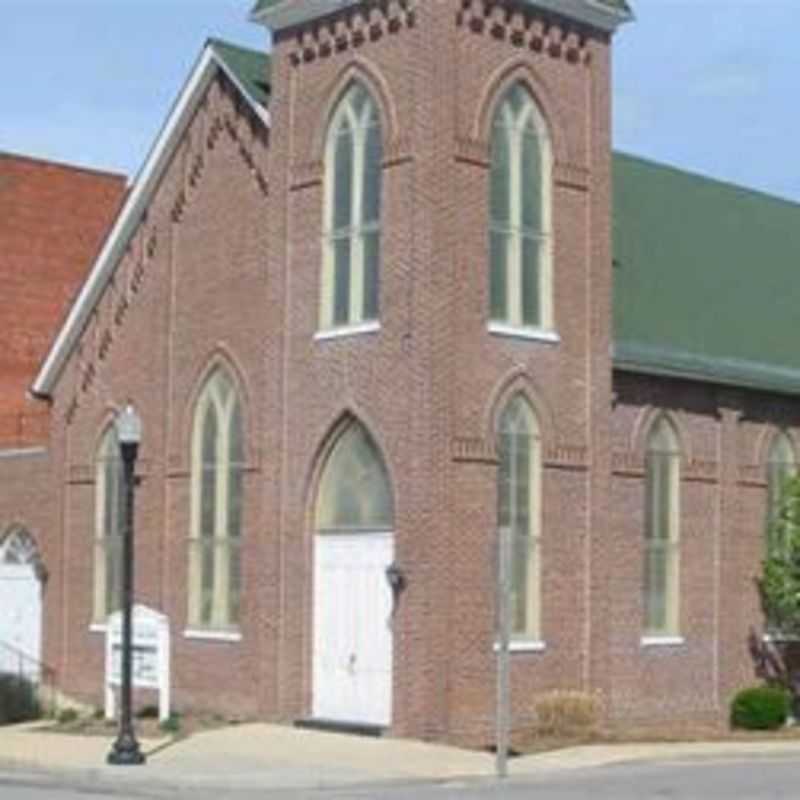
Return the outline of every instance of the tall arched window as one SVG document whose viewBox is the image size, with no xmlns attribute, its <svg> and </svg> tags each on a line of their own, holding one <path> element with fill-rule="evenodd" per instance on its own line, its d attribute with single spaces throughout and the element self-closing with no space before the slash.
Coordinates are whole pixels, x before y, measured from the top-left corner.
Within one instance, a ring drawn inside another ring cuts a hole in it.
<svg viewBox="0 0 800 800">
<path fill-rule="evenodd" d="M 494 325 L 552 330 L 551 229 L 551 151 L 546 124 L 531 95 L 520 82 L 512 86 L 498 106 L 494 119 L 491 136 L 490 218 L 490 318 Z"/>
<path fill-rule="evenodd" d="M 796 460 L 793 444 L 787 433 L 780 431 L 773 437 L 767 456 L 767 513 L 766 517 L 767 533 L 767 545 L 769 553 L 776 545 L 776 532 L 774 528 L 774 524 L 778 518 L 782 500 L 782 496 L 787 480 L 796 474 Z"/>
<path fill-rule="evenodd" d="M 511 587 L 510 609 L 512 638 L 533 641 L 540 639 L 540 554 L 541 496 L 541 451 L 539 425 L 533 410 L 523 396 L 517 395 L 509 402 L 500 419 L 498 434 L 499 469 L 498 474 L 498 527 L 510 530 L 512 544 Z"/>
<path fill-rule="evenodd" d="M 393 529 L 393 500 L 390 481 L 383 459 L 374 442 L 362 425 L 353 422 L 338 440 L 325 467 L 319 490 L 317 509 L 317 532 L 358 531 L 374 532 Z"/>
<path fill-rule="evenodd" d="M 644 580 L 643 594 L 644 606 L 644 635 L 653 637 L 674 636 L 679 633 L 679 577 L 680 449 L 676 432 L 667 417 L 662 415 L 653 424 L 647 440 L 646 469 Z"/>
<path fill-rule="evenodd" d="M 243 431 L 240 404 L 234 384 L 224 369 L 218 367 L 208 378 L 195 407 L 192 447 L 192 485 L 189 593 L 189 624 L 194 627 L 219 630 L 235 629 L 240 621 L 242 508 L 243 502 Z"/>
<path fill-rule="evenodd" d="M 375 102 L 362 84 L 355 82 L 350 85 L 333 113 L 328 130 L 325 157 L 324 259 L 322 273 L 321 310 L 321 328 L 328 329 L 355 326 L 378 319 L 382 161 L 382 139 L 380 121 Z"/>
<path fill-rule="evenodd" d="M 106 429 L 98 448 L 95 464 L 95 509 L 93 621 L 99 624 L 105 623 L 108 615 L 120 608 L 122 537 L 124 533 L 125 515 L 122 465 L 116 428 L 113 424 Z"/>
</svg>

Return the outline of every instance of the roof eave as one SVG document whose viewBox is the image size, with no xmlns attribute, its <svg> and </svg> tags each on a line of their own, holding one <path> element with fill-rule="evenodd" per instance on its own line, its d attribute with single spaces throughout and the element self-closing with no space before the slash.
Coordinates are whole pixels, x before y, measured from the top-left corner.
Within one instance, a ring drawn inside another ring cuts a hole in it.
<svg viewBox="0 0 800 800">
<path fill-rule="evenodd" d="M 276 31 L 300 25 L 312 20 L 358 4 L 361 0 L 306 0 L 302 3 L 292 0 L 284 0 L 270 7 L 250 13 L 250 20 Z M 630 10 L 611 7 L 599 0 L 525 0 L 528 4 L 541 7 L 552 12 L 575 19 L 606 32 L 612 33 L 621 25 L 632 20 L 634 16 Z M 416 0 L 408 0 L 412 6 L 416 4 Z"/>
<path fill-rule="evenodd" d="M 155 192 L 178 143 L 194 113 L 196 106 L 218 69 L 227 76 L 250 105 L 260 120 L 269 127 L 269 112 L 252 97 L 214 49 L 213 44 L 208 43 L 204 48 L 149 152 L 136 178 L 124 204 L 69 312 L 49 350 L 30 388 L 30 393 L 37 398 L 50 398 L 70 354 L 82 334 L 92 310 L 102 294 Z"/>
<path fill-rule="evenodd" d="M 571 18 L 608 33 L 614 33 L 620 26 L 633 20 L 634 16 L 631 11 L 621 8 L 614 8 L 598 0 L 527 0 L 528 4 L 540 7 L 557 14 Z"/>
<path fill-rule="evenodd" d="M 734 358 L 717 358 L 628 342 L 616 342 L 613 347 L 613 368 L 620 371 L 662 377 L 681 379 L 746 389 L 800 396 L 800 370 Z"/>
<path fill-rule="evenodd" d="M 301 25 L 307 22 L 359 4 L 362 0 L 305 0 L 301 2 L 294 0 L 284 0 L 270 7 L 251 13 L 249 19 L 253 22 L 266 26 L 274 32 Z M 408 0 L 409 7 L 413 7 L 417 4 L 417 0 Z"/>
</svg>

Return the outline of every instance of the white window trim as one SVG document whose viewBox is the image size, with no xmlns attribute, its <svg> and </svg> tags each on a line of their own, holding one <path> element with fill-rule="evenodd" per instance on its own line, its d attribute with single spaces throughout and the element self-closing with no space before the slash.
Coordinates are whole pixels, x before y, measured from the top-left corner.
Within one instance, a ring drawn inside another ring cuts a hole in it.
<svg viewBox="0 0 800 800">
<path fill-rule="evenodd" d="M 381 325 L 379 319 L 366 322 L 318 331 L 314 336 L 314 341 L 326 341 L 336 339 L 375 333 L 381 331 Z"/>
<path fill-rule="evenodd" d="M 787 430 L 779 430 L 773 436 L 769 448 L 766 461 L 767 505 L 766 514 L 766 556 L 773 555 L 773 548 L 777 543 L 772 540 L 772 528 L 778 518 L 782 500 L 782 491 L 784 486 L 775 484 L 776 474 L 776 467 L 780 474 L 780 481 L 784 485 L 790 478 L 797 476 L 797 461 L 793 441 Z"/>
<path fill-rule="evenodd" d="M 528 596 L 528 606 L 526 610 L 526 630 L 512 631 L 512 648 L 526 643 L 541 641 L 542 605 L 541 585 L 542 581 L 542 461 L 540 424 L 537 415 L 526 399 L 520 395 L 516 395 L 507 405 L 501 419 L 497 433 L 500 437 L 505 431 L 503 427 L 503 418 L 514 402 L 523 403 L 530 428 L 528 437 L 530 472 L 529 479 L 529 529 L 526 537 L 529 541 L 528 559 L 526 573 Z M 511 592 L 513 597 L 514 589 L 512 581 Z M 512 460 L 512 472 L 516 469 Z M 512 474 L 511 479 L 514 484 L 516 480 Z"/>
<path fill-rule="evenodd" d="M 8 459 L 30 457 L 43 455 L 47 453 L 47 448 L 36 446 L 38 447 L 18 448 L 0 450 L 0 459 Z"/>
<path fill-rule="evenodd" d="M 233 643 L 240 642 L 243 638 L 240 630 L 220 630 L 196 628 L 186 628 L 183 633 L 184 638 L 192 640 L 202 640 Z"/>
<path fill-rule="evenodd" d="M 100 623 L 94 622 L 89 625 L 89 632 L 94 633 L 105 634 L 107 630 L 107 623 Z"/>
<path fill-rule="evenodd" d="M 642 636 L 640 642 L 641 647 L 645 648 L 652 647 L 672 647 L 685 645 L 685 638 L 681 636 L 658 636 L 654 635 L 652 636 Z"/>
<path fill-rule="evenodd" d="M 205 415 L 209 406 L 214 406 L 217 416 L 216 464 L 215 491 L 215 513 L 213 546 L 226 545 L 215 551 L 213 586 L 212 617 L 210 630 L 215 630 L 214 625 L 224 625 L 230 614 L 229 558 L 233 540 L 228 533 L 229 514 L 230 440 L 234 411 L 240 402 L 236 385 L 227 371 L 217 367 L 206 381 L 194 410 L 192 450 L 191 503 L 191 525 L 189 541 L 189 564 L 188 615 L 192 630 L 202 630 L 203 626 L 200 620 L 202 592 L 199 554 L 203 539 L 201 532 L 201 502 L 203 470 L 203 455 L 202 451 Z M 219 396 L 218 382 L 224 378 L 230 386 L 228 397 L 224 399 Z"/>
<path fill-rule="evenodd" d="M 553 157 L 549 134 L 540 110 L 533 97 L 526 91 L 527 102 L 517 119 L 513 119 L 504 98 L 499 107 L 504 117 L 504 129 L 515 129 L 510 141 L 509 216 L 514 234 L 514 254 L 506 260 L 506 318 L 502 320 L 492 319 L 493 323 L 512 329 L 551 331 L 555 328 L 553 302 L 552 171 Z M 539 327 L 532 329 L 523 325 L 522 264 L 521 244 L 524 235 L 521 224 L 522 209 L 521 196 L 522 145 L 523 133 L 531 119 L 541 146 L 541 176 L 542 230 L 528 235 L 539 240 L 541 249 L 538 274 L 539 282 Z M 490 211 L 489 228 L 490 236 L 499 224 L 492 219 Z M 497 121 L 495 117 L 492 136 L 498 135 L 494 129 Z"/>
<path fill-rule="evenodd" d="M 118 531 L 115 537 L 105 530 L 105 518 L 107 514 L 106 486 L 108 479 L 108 464 L 116 459 L 121 461 L 115 429 L 113 423 L 104 430 L 95 459 L 95 493 L 93 554 L 92 625 L 100 625 L 105 631 L 105 621 L 108 614 L 109 601 L 107 584 L 109 549 L 114 539 L 124 535 L 124 531 Z M 121 476 L 117 474 L 117 492 L 122 493 Z M 117 496 L 117 503 L 125 502 L 123 496 Z M 122 558 L 121 550 L 116 557 Z M 119 523 L 116 513 L 113 518 Z"/>
<path fill-rule="evenodd" d="M 363 188 L 369 114 L 376 108 L 372 95 L 362 86 L 368 97 L 359 119 L 355 114 L 350 97 L 353 87 L 343 96 L 328 128 L 325 151 L 324 182 L 324 233 L 322 239 L 323 258 L 319 328 L 322 333 L 352 329 L 372 320 L 363 320 L 364 298 L 364 272 L 365 268 L 362 235 L 366 232 L 376 232 L 380 240 L 381 220 L 366 225 L 363 219 Z M 335 323 L 335 255 L 334 244 L 342 235 L 342 230 L 334 230 L 336 147 L 339 129 L 343 117 L 348 117 L 351 126 L 353 139 L 353 161 L 351 171 L 352 186 L 350 227 L 348 236 L 350 243 L 350 277 L 348 323 L 340 324 Z M 377 269 L 380 273 L 380 256 Z"/>
<path fill-rule="evenodd" d="M 557 344 L 561 342 L 561 337 L 556 331 L 547 329 L 513 325 L 506 323 L 494 321 L 490 321 L 487 326 L 487 330 L 493 335 L 537 341 L 550 344 Z"/>
<path fill-rule="evenodd" d="M 800 642 L 800 635 L 784 634 L 777 632 L 775 633 L 764 633 L 761 640 L 765 643 L 789 643 Z"/>
<path fill-rule="evenodd" d="M 651 426 L 648 434 L 646 452 L 648 456 L 652 452 L 663 454 L 664 451 L 653 449 L 652 441 L 662 425 L 666 426 L 671 442 L 671 466 L 669 491 L 670 497 L 669 535 L 667 539 L 672 566 L 666 588 L 667 614 L 666 627 L 662 630 L 645 627 L 642 637 L 642 641 L 671 644 L 682 643 L 680 632 L 681 598 L 681 467 L 680 440 L 673 424 L 667 415 L 661 413 Z M 646 537 L 643 544 L 643 557 L 647 560 L 651 543 Z M 651 508 L 646 508 L 646 515 L 651 514 Z M 649 480 L 648 474 L 645 481 Z"/>
<path fill-rule="evenodd" d="M 527 653 L 544 652 L 547 648 L 547 643 L 542 640 L 527 640 L 521 639 L 519 640 L 511 640 L 509 644 L 509 652 L 514 653 Z M 496 653 L 500 652 L 501 647 L 499 642 L 495 642 L 492 650 Z"/>
</svg>

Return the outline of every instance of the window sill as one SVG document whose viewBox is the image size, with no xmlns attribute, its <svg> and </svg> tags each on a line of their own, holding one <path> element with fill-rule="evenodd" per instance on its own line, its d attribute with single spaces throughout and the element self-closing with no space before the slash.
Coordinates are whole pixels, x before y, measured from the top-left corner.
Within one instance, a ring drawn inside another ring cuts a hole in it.
<svg viewBox="0 0 800 800">
<path fill-rule="evenodd" d="M 225 642 L 238 642 L 242 640 L 242 634 L 239 630 L 187 629 L 183 632 L 184 639 L 203 640 Z"/>
<path fill-rule="evenodd" d="M 496 322 L 490 322 L 487 327 L 490 334 L 512 338 L 516 338 L 553 344 L 557 344 L 561 342 L 561 337 L 556 331 L 530 327 L 517 326 Z"/>
<path fill-rule="evenodd" d="M 641 647 L 660 647 L 681 646 L 685 644 L 685 639 L 680 636 L 643 636 L 640 642 Z"/>
<path fill-rule="evenodd" d="M 105 634 L 107 631 L 107 623 L 91 623 L 89 626 L 89 632 L 92 633 Z"/>
<path fill-rule="evenodd" d="M 765 643 L 774 643 L 778 644 L 783 643 L 791 643 L 800 642 L 800 635 L 784 634 L 778 632 L 776 633 L 767 633 L 762 636 L 762 641 Z"/>
<path fill-rule="evenodd" d="M 537 652 L 542 652 L 546 650 L 546 642 L 539 640 L 518 640 L 509 642 L 509 652 L 514 653 Z M 495 642 L 493 646 L 494 653 L 500 652 L 500 644 Z"/>
<path fill-rule="evenodd" d="M 382 326 L 378 320 L 366 322 L 318 331 L 314 336 L 314 341 L 324 341 L 379 332 Z"/>
</svg>

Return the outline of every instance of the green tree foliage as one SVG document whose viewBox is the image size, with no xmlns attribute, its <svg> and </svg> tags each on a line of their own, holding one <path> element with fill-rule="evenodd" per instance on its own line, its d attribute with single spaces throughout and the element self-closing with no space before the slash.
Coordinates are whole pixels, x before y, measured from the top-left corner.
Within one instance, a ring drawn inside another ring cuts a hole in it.
<svg viewBox="0 0 800 800">
<path fill-rule="evenodd" d="M 768 631 L 788 637 L 800 637 L 800 477 L 790 477 L 784 485 L 777 513 L 769 526 L 767 553 L 763 563 L 762 574 L 757 581 Z"/>
<path fill-rule="evenodd" d="M 40 708 L 34 685 L 27 679 L 13 675 L 0 673 L 0 725 L 16 723 L 36 719 L 40 716 Z"/>
</svg>

